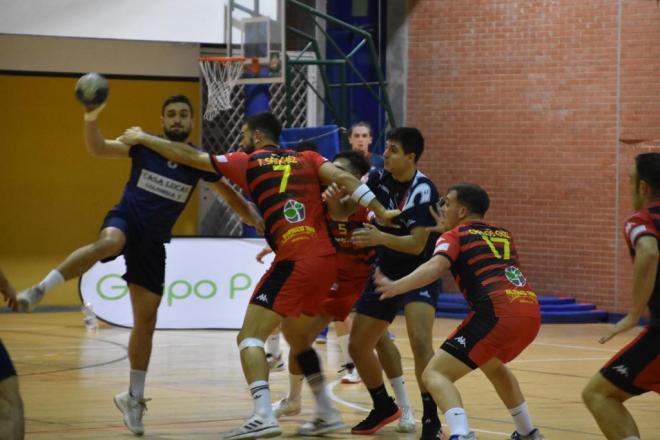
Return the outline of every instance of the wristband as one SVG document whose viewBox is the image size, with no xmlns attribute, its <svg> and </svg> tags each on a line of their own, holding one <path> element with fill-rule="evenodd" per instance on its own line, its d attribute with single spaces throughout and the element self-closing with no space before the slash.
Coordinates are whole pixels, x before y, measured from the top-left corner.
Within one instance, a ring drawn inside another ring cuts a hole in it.
<svg viewBox="0 0 660 440">
<path fill-rule="evenodd" d="M 369 187 L 365 184 L 360 184 L 352 194 L 351 197 L 354 201 L 358 202 L 361 206 L 367 207 L 376 197 Z"/>
</svg>

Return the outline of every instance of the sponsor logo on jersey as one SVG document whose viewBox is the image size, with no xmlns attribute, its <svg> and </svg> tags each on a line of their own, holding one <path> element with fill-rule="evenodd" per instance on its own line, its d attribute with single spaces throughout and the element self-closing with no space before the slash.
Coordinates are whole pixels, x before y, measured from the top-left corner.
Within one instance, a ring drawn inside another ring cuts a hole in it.
<svg viewBox="0 0 660 440">
<path fill-rule="evenodd" d="M 283 209 L 283 213 L 286 220 L 290 223 L 297 223 L 305 220 L 305 206 L 300 202 L 291 199 L 286 202 Z"/>
<path fill-rule="evenodd" d="M 510 283 L 518 287 L 522 287 L 526 285 L 526 280 L 520 269 L 515 266 L 508 266 L 504 271 L 505 276 Z"/>
<path fill-rule="evenodd" d="M 178 202 L 185 203 L 193 187 L 191 185 L 185 184 L 169 178 L 147 170 L 143 168 L 137 183 L 137 187 L 141 189 L 164 198 Z"/>
</svg>

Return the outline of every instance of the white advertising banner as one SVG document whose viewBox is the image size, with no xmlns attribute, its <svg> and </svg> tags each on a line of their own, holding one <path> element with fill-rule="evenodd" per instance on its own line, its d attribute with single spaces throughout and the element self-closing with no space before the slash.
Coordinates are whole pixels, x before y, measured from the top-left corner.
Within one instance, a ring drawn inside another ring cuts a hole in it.
<svg viewBox="0 0 660 440">
<path fill-rule="evenodd" d="M 167 258 L 163 298 L 159 309 L 157 329 L 240 329 L 250 296 L 257 283 L 272 261 L 273 255 L 269 254 L 261 265 L 254 258 L 266 243 L 264 239 L 248 239 L 187 237 L 174 239 L 166 246 Z M 108 323 L 121 326 L 132 327 L 132 314 L 127 285 L 121 277 L 125 272 L 124 260 L 122 256 L 108 263 L 97 263 L 80 278 L 80 292 L 83 303 L 90 303 L 97 316 Z"/>
</svg>

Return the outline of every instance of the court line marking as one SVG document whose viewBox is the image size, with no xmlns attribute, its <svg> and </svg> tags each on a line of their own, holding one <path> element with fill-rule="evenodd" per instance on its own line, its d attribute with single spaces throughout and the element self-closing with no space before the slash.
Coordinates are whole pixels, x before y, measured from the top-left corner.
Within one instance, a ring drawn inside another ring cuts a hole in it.
<svg viewBox="0 0 660 440">
<path fill-rule="evenodd" d="M 553 362 L 588 361 L 601 361 L 611 359 L 608 357 L 591 357 L 589 358 L 560 358 L 538 359 L 528 359 L 514 360 L 506 364 L 527 363 Z"/>
<path fill-rule="evenodd" d="M 611 353 L 615 353 L 619 350 L 612 349 L 608 349 L 595 347 L 584 346 L 580 346 L 561 344 L 541 342 L 535 342 L 531 345 L 538 345 L 556 347 L 573 349 L 586 350 L 605 352 Z"/>
<path fill-rule="evenodd" d="M 367 413 L 371 411 L 371 409 L 364 406 L 347 401 L 337 396 L 334 392 L 334 388 L 340 383 L 340 379 L 332 381 L 326 385 L 326 389 L 328 393 L 330 398 L 335 402 L 356 410 Z M 491 434 L 501 435 L 509 439 L 510 433 L 495 431 L 485 430 L 472 427 L 471 428 L 472 431 Z"/>
</svg>

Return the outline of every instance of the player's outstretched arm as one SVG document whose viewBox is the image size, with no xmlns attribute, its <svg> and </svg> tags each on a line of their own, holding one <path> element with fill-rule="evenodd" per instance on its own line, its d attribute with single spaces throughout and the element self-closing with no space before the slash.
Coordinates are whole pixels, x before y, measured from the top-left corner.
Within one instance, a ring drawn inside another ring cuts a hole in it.
<svg viewBox="0 0 660 440">
<path fill-rule="evenodd" d="M 87 150 L 92 156 L 110 158 L 127 158 L 131 146 L 117 140 L 107 140 L 101 132 L 97 120 L 100 113 L 105 106 L 105 103 L 97 107 L 93 108 L 86 108 L 84 115 L 84 139 Z"/>
<path fill-rule="evenodd" d="M 139 127 L 132 127 L 127 130 L 117 139 L 129 145 L 142 145 L 154 151 L 169 160 L 201 170 L 215 172 L 208 153 L 196 149 L 184 143 L 176 142 L 146 133 Z"/>
<path fill-rule="evenodd" d="M 656 237 L 646 235 L 638 238 L 635 247 L 635 253 L 633 271 L 633 298 L 631 306 L 626 316 L 619 321 L 612 327 L 608 333 L 599 340 L 601 344 L 606 342 L 618 334 L 626 331 L 636 326 L 645 310 L 648 302 L 652 294 L 656 280 L 659 254 L 658 249 L 658 243 Z"/>
<path fill-rule="evenodd" d="M 379 202 L 366 184 L 362 184 L 358 179 L 349 173 L 340 169 L 330 162 L 325 162 L 319 169 L 319 178 L 323 184 L 328 185 L 335 183 L 344 189 L 351 197 L 354 201 L 371 210 L 383 223 L 388 223 L 400 214 L 400 210 L 388 210 Z"/>
<path fill-rule="evenodd" d="M 259 234 L 264 234 L 265 225 L 263 220 L 254 204 L 249 202 L 230 184 L 224 179 L 224 178 L 215 182 L 209 182 L 210 187 L 224 199 L 227 203 L 241 218 L 244 223 L 255 228 Z"/>
<path fill-rule="evenodd" d="M 424 227 L 414 227 L 409 235 L 399 236 L 387 233 L 380 230 L 373 225 L 369 224 L 365 224 L 363 228 L 355 230 L 351 236 L 351 240 L 356 246 L 365 247 L 381 245 L 396 251 L 413 255 L 418 255 L 425 249 L 429 235 L 429 231 Z"/>
<path fill-rule="evenodd" d="M 395 281 L 391 280 L 381 273 L 378 268 L 374 276 L 374 281 L 376 285 L 376 290 L 381 293 L 380 299 L 382 300 L 406 293 L 414 289 L 420 288 L 433 282 L 439 278 L 449 269 L 451 264 L 448 259 L 440 255 L 436 255 L 419 267 L 416 270 L 404 277 Z"/>
</svg>

